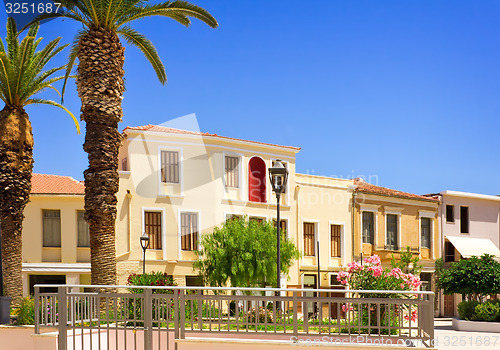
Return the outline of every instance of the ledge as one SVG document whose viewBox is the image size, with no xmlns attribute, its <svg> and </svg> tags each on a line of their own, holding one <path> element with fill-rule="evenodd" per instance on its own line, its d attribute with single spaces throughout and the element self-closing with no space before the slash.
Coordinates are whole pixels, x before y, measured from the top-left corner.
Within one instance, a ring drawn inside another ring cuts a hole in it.
<svg viewBox="0 0 500 350">
<path fill-rule="evenodd" d="M 474 321 L 470 321 L 453 318 L 452 321 L 452 327 L 454 330 L 465 331 L 483 332 L 494 333 L 500 333 L 500 322 L 496 322 Z"/>
</svg>

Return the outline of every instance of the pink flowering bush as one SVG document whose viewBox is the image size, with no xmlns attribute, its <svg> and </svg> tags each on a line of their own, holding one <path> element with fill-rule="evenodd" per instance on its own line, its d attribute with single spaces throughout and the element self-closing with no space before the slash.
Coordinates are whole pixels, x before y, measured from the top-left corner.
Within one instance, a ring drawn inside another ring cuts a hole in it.
<svg viewBox="0 0 500 350">
<path fill-rule="evenodd" d="M 352 290 L 380 290 L 403 291 L 418 291 L 421 284 L 419 277 L 409 273 L 405 273 L 399 268 L 382 268 L 380 256 L 374 255 L 363 260 L 363 264 L 356 262 L 348 263 L 346 271 L 339 272 L 337 279 L 340 283 L 347 286 Z M 411 307 L 406 307 L 411 310 L 399 310 L 397 305 L 359 304 L 354 305 L 354 308 L 348 304 L 342 306 L 342 311 L 347 312 L 361 313 L 363 325 L 367 325 L 376 326 L 380 333 L 385 334 L 391 333 L 395 330 L 386 327 L 393 327 L 399 322 L 400 311 L 407 315 L 402 317 L 407 321 L 412 322 L 416 322 L 417 318 L 417 312 Z M 368 293 L 364 293 L 359 296 L 367 298 L 403 298 L 408 297 L 401 294 Z M 377 326 L 377 308 L 380 306 L 381 324 Z"/>
<path fill-rule="evenodd" d="M 402 272 L 399 268 L 388 269 L 381 266 L 380 256 L 374 255 L 363 260 L 363 264 L 356 262 L 349 263 L 347 271 L 340 271 L 336 279 L 343 285 L 348 285 L 350 289 L 357 290 L 390 290 L 413 291 L 417 291 L 421 284 L 419 277 L 410 273 L 406 274 Z M 383 297 L 391 297 L 388 294 Z M 375 295 L 370 296 L 375 298 Z"/>
</svg>

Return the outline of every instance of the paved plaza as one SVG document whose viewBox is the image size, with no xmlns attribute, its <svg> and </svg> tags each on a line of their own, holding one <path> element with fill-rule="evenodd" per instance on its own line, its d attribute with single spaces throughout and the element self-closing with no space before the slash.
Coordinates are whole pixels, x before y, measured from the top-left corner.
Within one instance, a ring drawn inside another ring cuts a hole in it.
<svg viewBox="0 0 500 350">
<path fill-rule="evenodd" d="M 452 329 L 452 323 L 451 318 L 435 318 L 435 342 L 434 347 L 440 350 L 463 349 L 480 349 L 484 350 L 489 349 L 500 349 L 500 333 L 475 332 L 463 331 L 457 331 Z"/>
</svg>

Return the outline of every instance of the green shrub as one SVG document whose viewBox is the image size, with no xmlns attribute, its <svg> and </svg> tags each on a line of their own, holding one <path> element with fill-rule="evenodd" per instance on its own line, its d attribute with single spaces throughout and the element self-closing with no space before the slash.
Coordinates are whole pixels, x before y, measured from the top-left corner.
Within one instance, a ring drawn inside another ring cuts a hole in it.
<svg viewBox="0 0 500 350">
<path fill-rule="evenodd" d="M 476 306 L 480 303 L 476 300 L 473 300 L 469 301 L 463 301 L 458 304 L 457 308 L 460 319 L 469 320 L 474 320 L 475 318 L 475 310 Z"/>
<path fill-rule="evenodd" d="M 134 286 L 156 286 L 160 287 L 171 286 L 175 286 L 177 285 L 173 279 L 173 277 L 166 274 L 162 272 L 150 272 L 152 273 L 140 274 L 132 274 L 128 277 L 127 284 Z M 164 289 L 153 289 L 153 294 L 157 293 L 164 294 L 172 294 L 174 290 Z M 143 293 L 143 289 L 130 288 L 129 291 L 135 294 L 139 294 Z"/>
<path fill-rule="evenodd" d="M 500 306 L 498 302 L 494 302 L 488 301 L 487 302 L 480 304 L 475 307 L 475 318 L 480 321 L 485 321 L 489 322 L 500 321 Z"/>
<path fill-rule="evenodd" d="M 34 325 L 35 317 L 35 308 L 34 299 L 30 297 L 25 297 L 22 301 L 20 306 L 18 310 L 18 314 L 17 322 L 15 322 L 19 325 Z"/>
</svg>

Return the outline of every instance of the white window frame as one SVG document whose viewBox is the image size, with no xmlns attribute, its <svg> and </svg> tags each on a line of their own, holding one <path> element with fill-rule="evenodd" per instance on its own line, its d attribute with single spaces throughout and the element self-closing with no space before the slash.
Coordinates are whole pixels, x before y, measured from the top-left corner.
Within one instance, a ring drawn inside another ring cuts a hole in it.
<svg viewBox="0 0 500 350">
<path fill-rule="evenodd" d="M 398 251 L 400 251 L 402 247 L 402 239 L 401 241 L 402 234 L 401 229 L 402 227 L 401 220 L 403 208 L 399 208 L 385 207 L 384 209 L 385 229 L 384 246 L 385 250 L 387 250 L 386 248 L 388 244 L 387 239 L 388 228 L 387 225 L 387 215 L 397 215 L 398 224 L 397 226 L 398 230 L 397 235 L 397 239 Z"/>
<path fill-rule="evenodd" d="M 365 212 L 373 212 L 374 216 L 374 239 L 373 246 L 375 250 L 378 245 L 378 214 L 380 206 L 378 205 L 360 204 L 360 221 L 359 225 L 360 239 L 360 250 L 362 253 L 363 249 L 363 236 L 363 226 L 362 213 Z"/>
<path fill-rule="evenodd" d="M 89 239 L 89 246 L 81 246 L 77 243 L 79 243 L 79 225 L 78 220 L 79 220 L 78 216 L 79 212 L 81 212 L 85 213 L 85 210 L 83 209 L 76 209 L 76 236 L 77 248 L 82 249 L 90 249 L 90 236 Z M 88 222 L 87 225 L 89 225 Z"/>
<path fill-rule="evenodd" d="M 163 260 L 167 260 L 166 252 L 166 225 L 165 216 L 166 210 L 165 208 L 151 207 L 141 207 L 141 226 L 142 230 L 140 234 L 142 235 L 145 231 L 145 212 L 161 212 L 161 220 L 162 230 L 161 234 L 162 242 L 162 248 L 161 250 L 163 254 Z M 154 251 L 161 251 L 159 250 L 155 250 L 151 249 Z"/>
<path fill-rule="evenodd" d="M 470 235 L 471 227 L 471 218 L 470 220 L 471 214 L 470 205 L 460 205 L 460 216 L 459 220 L 460 220 L 459 234 L 462 235 Z M 462 208 L 467 208 L 467 224 L 468 232 L 462 232 Z"/>
<path fill-rule="evenodd" d="M 302 266 L 317 266 L 317 246 L 315 245 L 315 255 L 311 256 L 307 255 L 306 257 L 304 250 L 304 223 L 313 223 L 315 228 L 314 232 L 314 236 L 315 244 L 319 241 L 320 243 L 320 248 L 321 246 L 321 242 L 319 239 L 318 234 L 320 226 L 320 222 L 319 220 L 307 219 L 301 219 L 300 250 L 302 254 Z M 305 265 L 304 263 L 304 259 L 305 257 L 310 258 L 314 258 L 316 263 L 316 264 L 312 265 Z"/>
<path fill-rule="evenodd" d="M 280 217 L 280 220 L 282 220 L 286 221 L 287 229 L 286 235 L 287 239 L 289 239 L 291 238 L 290 231 L 290 221 L 288 217 Z M 271 216 L 270 219 L 271 221 L 276 220 L 277 220 L 277 216 Z"/>
<path fill-rule="evenodd" d="M 178 225 L 178 260 L 182 262 L 181 257 L 182 252 L 194 252 L 192 251 L 186 251 L 181 249 L 182 245 L 181 239 L 182 235 L 181 214 L 184 213 L 196 213 L 197 215 L 198 222 L 197 222 L 199 230 L 198 235 L 198 242 L 197 246 L 198 250 L 200 249 L 201 245 L 200 246 L 202 232 L 201 223 L 201 211 L 199 210 L 194 210 L 186 209 L 182 208 L 184 209 L 178 209 L 177 217 Z"/>
<path fill-rule="evenodd" d="M 446 224 L 452 224 L 452 225 L 456 224 L 457 218 L 455 214 L 455 204 L 451 204 L 443 203 L 444 207 L 444 219 L 443 219 Z M 453 217 L 454 221 L 448 221 L 447 218 L 447 206 L 452 206 L 453 208 Z"/>
<path fill-rule="evenodd" d="M 273 196 L 272 187 L 269 181 L 268 171 L 269 165 L 269 161 L 266 161 L 262 156 L 257 154 L 254 154 L 247 157 L 246 162 L 246 177 L 247 181 L 246 190 L 245 196 L 241 198 L 243 198 L 245 202 L 255 204 L 267 205 L 271 204 L 271 199 Z M 266 202 L 251 202 L 249 199 L 249 182 L 250 184 L 249 177 L 249 164 L 250 160 L 255 157 L 260 158 L 265 164 L 265 174 L 264 179 L 266 186 Z"/>
<path fill-rule="evenodd" d="M 158 189 L 161 195 L 161 189 L 163 185 L 172 186 L 180 185 L 180 193 L 182 197 L 184 194 L 184 175 L 183 177 L 184 169 L 184 164 L 183 149 L 178 147 L 159 146 L 158 149 Z M 161 162 L 161 155 L 162 151 L 179 152 L 179 183 L 168 183 L 170 182 L 163 183 L 161 176 L 162 167 Z M 173 196 L 168 194 L 165 196 Z"/>
<path fill-rule="evenodd" d="M 431 251 L 431 258 L 434 259 L 434 226 L 434 220 L 436 217 L 436 212 L 421 210 L 419 210 L 419 253 L 422 247 L 421 244 L 421 218 L 428 218 L 431 220 L 430 225 L 430 248 L 423 248 L 425 249 L 430 249 Z"/>
<path fill-rule="evenodd" d="M 243 198 L 242 195 L 242 190 L 244 186 L 243 180 L 243 163 L 244 159 L 242 154 L 230 152 L 223 152 L 222 172 L 223 176 L 222 176 L 224 188 L 224 193 L 226 193 L 226 189 L 236 189 L 239 191 L 240 199 Z M 229 187 L 226 185 L 225 172 L 226 157 L 232 157 L 237 158 L 239 159 L 238 168 L 238 176 L 239 186 L 237 187 Z"/>
<path fill-rule="evenodd" d="M 332 258 L 333 259 L 339 259 L 339 257 L 332 257 L 331 254 L 331 226 L 333 225 L 337 225 L 341 227 L 340 237 L 341 251 L 341 256 L 340 258 L 342 267 L 345 263 L 346 258 L 345 231 L 345 222 L 329 221 L 329 227 L 328 225 L 329 231 L 328 230 L 329 242 L 328 254 L 329 258 L 329 265 L 331 265 Z"/>
</svg>

